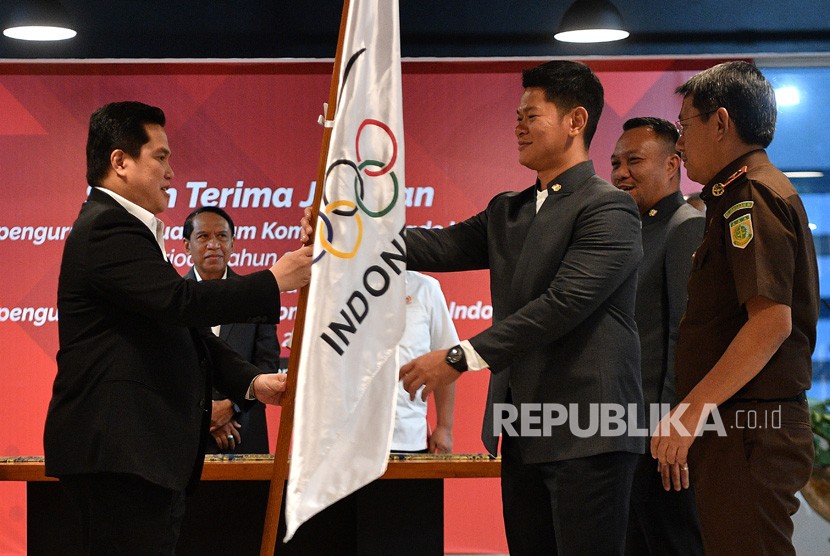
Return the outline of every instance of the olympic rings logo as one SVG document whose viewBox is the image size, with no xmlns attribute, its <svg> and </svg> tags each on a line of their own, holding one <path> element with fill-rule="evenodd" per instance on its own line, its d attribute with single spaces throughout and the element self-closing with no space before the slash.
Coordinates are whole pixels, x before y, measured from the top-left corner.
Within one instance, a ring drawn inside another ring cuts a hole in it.
<svg viewBox="0 0 830 556">
<path fill-rule="evenodd" d="M 375 119 L 365 119 L 358 128 L 355 139 L 355 150 L 357 163 L 347 159 L 339 159 L 331 163 L 326 172 L 323 199 L 324 206 L 319 213 L 319 218 L 325 226 L 319 228 L 320 243 L 324 250 L 314 260 L 314 264 L 327 253 L 339 258 L 349 259 L 356 255 L 362 242 L 363 232 L 363 222 L 361 213 L 372 218 L 380 218 L 390 212 L 396 204 L 399 196 L 399 183 L 393 168 L 397 159 L 398 147 L 395 135 L 388 125 Z M 361 134 L 370 126 L 377 128 L 386 134 L 392 145 L 392 154 L 387 163 L 371 159 L 363 159 L 360 149 Z M 393 192 L 391 201 L 384 207 L 374 210 L 366 205 L 366 188 L 372 184 L 375 180 L 365 180 L 364 175 L 370 178 L 380 178 L 387 175 L 392 184 Z M 328 189 L 332 173 L 344 168 L 351 170 L 354 174 L 353 184 L 354 200 L 342 199 L 330 201 Z M 343 217 L 353 217 L 356 226 L 352 246 L 344 248 L 334 246 L 334 228 L 332 224 L 332 215 Z"/>
</svg>

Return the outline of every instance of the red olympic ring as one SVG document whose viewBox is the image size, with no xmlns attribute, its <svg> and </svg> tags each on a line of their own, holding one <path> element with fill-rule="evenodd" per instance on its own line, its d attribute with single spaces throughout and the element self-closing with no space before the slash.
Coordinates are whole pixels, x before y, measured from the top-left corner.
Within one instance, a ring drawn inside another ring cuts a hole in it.
<svg viewBox="0 0 830 556">
<path fill-rule="evenodd" d="M 364 170 L 365 174 L 372 177 L 382 176 L 390 170 L 395 164 L 397 156 L 397 143 L 394 135 L 391 129 L 384 123 L 380 121 L 372 119 L 367 119 L 362 122 L 357 131 L 355 144 L 358 162 L 362 162 L 362 158 L 360 154 L 360 148 L 359 146 L 360 136 L 364 128 L 368 125 L 374 125 L 382 129 L 389 137 L 392 143 L 393 151 L 390 161 L 378 170 Z"/>
</svg>

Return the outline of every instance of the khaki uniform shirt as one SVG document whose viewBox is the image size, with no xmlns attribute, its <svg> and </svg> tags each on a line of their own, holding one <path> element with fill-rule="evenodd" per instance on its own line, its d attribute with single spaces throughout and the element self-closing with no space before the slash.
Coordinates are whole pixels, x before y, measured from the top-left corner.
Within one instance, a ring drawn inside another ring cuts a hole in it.
<svg viewBox="0 0 830 556">
<path fill-rule="evenodd" d="M 727 166 L 702 190 L 701 197 L 707 206 L 706 229 L 703 241 L 694 256 L 689 282 L 687 311 L 680 325 L 676 369 L 678 393 L 682 399 L 712 369 L 748 318 L 744 303 L 757 295 L 792 307 L 792 333 L 759 373 L 735 394 L 734 398 L 772 400 L 794 397 L 811 387 L 811 355 L 815 346 L 819 303 L 818 276 L 815 249 L 805 210 L 795 189 L 786 177 L 770 163 L 765 150 L 756 150 L 746 154 Z"/>
</svg>

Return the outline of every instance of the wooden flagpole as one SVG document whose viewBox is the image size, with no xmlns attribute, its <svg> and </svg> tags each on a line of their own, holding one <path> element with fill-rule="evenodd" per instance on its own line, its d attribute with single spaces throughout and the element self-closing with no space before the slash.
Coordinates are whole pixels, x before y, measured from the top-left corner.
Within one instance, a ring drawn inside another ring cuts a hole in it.
<svg viewBox="0 0 830 556">
<path fill-rule="evenodd" d="M 303 344 L 303 332 L 309 289 L 309 285 L 300 290 L 289 359 L 286 390 L 283 396 L 279 430 L 278 434 L 261 546 L 260 556 L 271 556 L 275 554 L 278 526 L 281 514 L 282 500 L 289 469 L 288 457 L 293 427 L 295 399 L 298 376 L 299 361 Z M 327 123 L 333 121 L 335 115 L 342 53 L 350 0 L 344 0 L 336 52 L 324 125 L 316 185 L 313 202 L 311 206 L 311 222 L 316 221 L 325 183 L 327 158 L 332 134 L 332 127 Z M 309 244 L 314 244 L 314 235 L 307 240 Z"/>
</svg>

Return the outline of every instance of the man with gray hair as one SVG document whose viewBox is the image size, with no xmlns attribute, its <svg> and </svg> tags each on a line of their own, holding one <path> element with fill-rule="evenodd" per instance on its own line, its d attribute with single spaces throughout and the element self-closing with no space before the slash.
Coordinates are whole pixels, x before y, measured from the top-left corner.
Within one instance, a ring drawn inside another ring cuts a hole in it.
<svg viewBox="0 0 830 556">
<path fill-rule="evenodd" d="M 701 195 L 707 206 L 705 235 L 692 263 L 687 310 L 679 329 L 676 366 L 679 404 L 652 434 L 651 453 L 661 464 L 691 468 L 706 554 L 794 554 L 791 516 L 799 506 L 795 493 L 809 480 L 814 460 L 813 438 L 805 392 L 811 385 L 811 354 L 815 346 L 819 303 L 817 260 L 804 206 L 792 184 L 770 161 L 764 149 L 772 141 L 776 119 L 775 91 L 757 68 L 746 62 L 727 62 L 699 73 L 677 89 L 683 100 L 677 125 L 680 136 L 677 146 L 690 178 L 704 185 Z M 695 436 L 709 417 L 720 420 L 722 426 Z"/>
</svg>

